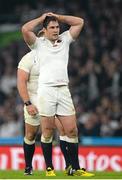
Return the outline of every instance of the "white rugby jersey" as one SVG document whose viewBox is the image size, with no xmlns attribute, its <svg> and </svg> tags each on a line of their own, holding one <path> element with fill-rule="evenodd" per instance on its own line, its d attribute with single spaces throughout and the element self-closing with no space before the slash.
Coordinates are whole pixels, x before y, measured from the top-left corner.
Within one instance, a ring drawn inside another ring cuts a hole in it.
<svg viewBox="0 0 122 180">
<path fill-rule="evenodd" d="M 36 94 L 37 94 L 38 83 L 39 71 L 39 64 L 36 58 L 35 53 L 36 52 L 32 51 L 28 53 L 24 56 L 23 57 L 19 63 L 18 66 L 18 68 L 23 70 L 28 73 L 29 73 L 29 79 L 27 83 L 27 86 L 28 92 L 30 96 Z"/>
<path fill-rule="evenodd" d="M 69 46 L 70 44 L 73 40 L 71 36 L 69 31 L 66 31 L 60 35 L 59 36 L 59 40 L 54 44 L 51 43 L 47 38 L 43 37 L 37 38 L 35 42 L 30 48 L 35 50 L 36 52 L 37 58 L 39 61 L 40 66 L 39 81 L 39 86 L 43 84 L 45 84 L 49 86 L 63 85 L 67 85 L 69 81 L 68 76 L 67 68 L 69 56 Z"/>
</svg>

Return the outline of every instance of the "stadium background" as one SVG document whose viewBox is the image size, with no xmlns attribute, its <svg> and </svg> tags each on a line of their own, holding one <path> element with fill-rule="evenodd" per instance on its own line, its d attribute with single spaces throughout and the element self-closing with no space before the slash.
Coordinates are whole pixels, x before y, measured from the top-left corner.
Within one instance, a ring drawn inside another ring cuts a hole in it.
<svg viewBox="0 0 122 180">
<path fill-rule="evenodd" d="M 80 146 L 80 158 L 85 167 L 90 170 L 109 170 L 122 171 L 122 49 L 121 45 L 122 39 L 122 29 L 121 0 L 71 0 L 18 0 L 0 0 L 0 169 L 14 169 L 23 167 L 23 152 L 21 147 L 23 134 L 23 104 L 18 94 L 16 86 L 16 76 L 17 64 L 25 53 L 29 51 L 21 36 L 21 27 L 23 23 L 40 15 L 46 11 L 51 11 L 63 14 L 67 14 L 84 17 L 85 25 L 79 38 L 71 47 L 69 65 L 70 88 L 74 101 L 77 112 Z M 64 168 L 62 156 L 58 147 L 54 151 L 57 163 L 56 168 L 59 169 Z M 40 165 L 39 162 L 43 155 L 39 156 L 41 152 L 40 148 L 37 148 L 37 153 L 35 159 L 35 168 L 42 168 L 43 161 Z M 58 145 L 58 132 L 55 132 L 54 145 Z M 39 134 L 37 137 L 37 143 L 39 146 Z M 62 30 L 66 29 L 68 26 L 62 26 Z M 16 157 L 17 161 L 12 161 Z"/>
</svg>

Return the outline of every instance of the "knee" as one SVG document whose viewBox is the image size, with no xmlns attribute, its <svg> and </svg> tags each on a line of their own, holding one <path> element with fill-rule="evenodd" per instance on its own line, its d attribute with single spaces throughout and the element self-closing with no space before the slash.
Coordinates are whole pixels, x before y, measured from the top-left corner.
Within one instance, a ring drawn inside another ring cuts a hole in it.
<svg viewBox="0 0 122 180">
<path fill-rule="evenodd" d="M 52 137 L 53 133 L 53 129 L 51 128 L 47 128 L 43 130 L 42 133 L 45 138 L 49 138 Z"/>
<path fill-rule="evenodd" d="M 61 136 L 65 136 L 65 132 L 64 131 L 60 131 L 59 134 Z"/>
<path fill-rule="evenodd" d="M 31 141 L 35 140 L 35 136 L 37 136 L 33 133 L 26 133 L 26 137 L 25 135 L 26 139 L 29 139 L 27 140 Z"/>
<path fill-rule="evenodd" d="M 66 132 L 67 136 L 68 136 L 72 138 L 73 137 L 77 137 L 78 135 L 78 131 L 76 127 L 68 129 L 67 134 Z"/>
</svg>

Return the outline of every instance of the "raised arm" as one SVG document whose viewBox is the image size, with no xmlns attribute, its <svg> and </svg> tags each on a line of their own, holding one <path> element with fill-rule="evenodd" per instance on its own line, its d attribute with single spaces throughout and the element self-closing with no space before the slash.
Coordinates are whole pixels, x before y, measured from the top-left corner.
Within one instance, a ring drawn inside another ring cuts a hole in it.
<svg viewBox="0 0 122 180">
<path fill-rule="evenodd" d="M 47 13 L 46 13 L 41 16 L 26 23 L 22 26 L 22 31 L 23 37 L 25 41 L 29 46 L 33 45 L 36 39 L 36 36 L 34 32 L 35 27 L 42 23 L 43 23 L 44 20 L 47 15 Z"/>
<path fill-rule="evenodd" d="M 57 18 L 59 22 L 65 23 L 71 26 L 69 30 L 71 35 L 73 39 L 76 39 L 80 33 L 84 24 L 84 20 L 82 18 L 73 16 L 64 15 L 60 15 L 52 13 L 48 14 L 56 17 L 57 17 Z"/>
</svg>

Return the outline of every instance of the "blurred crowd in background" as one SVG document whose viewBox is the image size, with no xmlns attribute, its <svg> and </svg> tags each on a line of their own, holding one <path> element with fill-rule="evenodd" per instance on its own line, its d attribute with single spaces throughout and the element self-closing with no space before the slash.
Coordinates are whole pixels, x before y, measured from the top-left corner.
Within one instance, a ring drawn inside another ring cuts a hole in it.
<svg viewBox="0 0 122 180">
<path fill-rule="evenodd" d="M 72 44 L 71 47 L 69 62 L 69 66 L 70 88 L 76 109 L 79 132 L 79 136 L 87 136 L 110 137 L 122 136 L 122 44 L 121 46 L 122 38 L 122 29 L 121 0 L 71 0 L 70 1 L 64 0 L 27 0 L 22 1 L 14 0 L 10 0 L 5 5 L 4 0 L 0 6 L 0 24 L 8 23 L 10 27 L 13 24 L 19 24 L 20 32 L 22 24 L 32 19 L 41 15 L 45 12 L 53 12 L 61 14 L 79 16 L 83 18 L 85 22 L 84 27 L 77 41 Z M 20 98 L 16 86 L 16 75 L 18 63 L 24 54 L 30 50 L 22 39 L 18 41 L 13 41 L 7 46 L 0 48 L 0 137 L 14 137 L 23 135 L 23 103 Z M 67 26 L 62 26 L 62 30 L 66 30 Z"/>
</svg>

